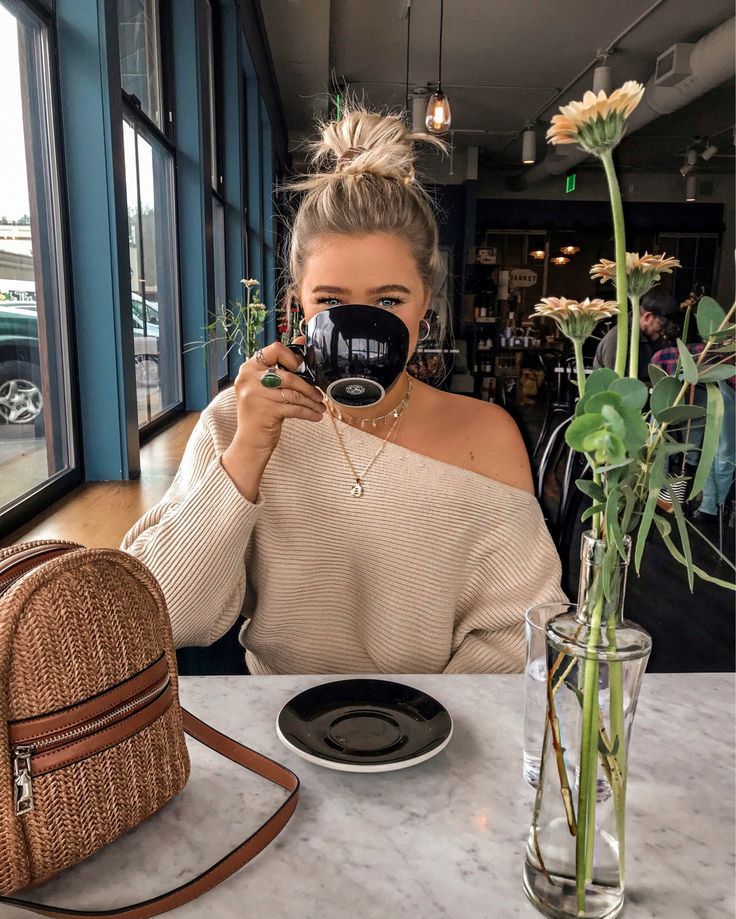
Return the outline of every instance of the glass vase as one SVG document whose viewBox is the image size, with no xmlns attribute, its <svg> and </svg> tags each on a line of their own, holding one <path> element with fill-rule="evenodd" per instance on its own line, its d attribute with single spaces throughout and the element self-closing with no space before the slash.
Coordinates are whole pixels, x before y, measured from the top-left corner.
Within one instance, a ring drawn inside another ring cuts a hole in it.
<svg viewBox="0 0 736 919">
<path fill-rule="evenodd" d="M 608 548 L 589 531 L 582 535 L 578 604 L 549 620 L 546 629 L 547 676 L 546 711 L 539 778 L 524 867 L 524 890 L 533 904 L 544 915 L 558 919 L 601 919 L 620 915 L 624 905 L 626 790 L 630 739 L 642 677 L 651 651 L 651 638 L 643 628 L 623 617 L 625 586 L 630 553 L 630 537 L 622 537 L 618 547 Z"/>
</svg>

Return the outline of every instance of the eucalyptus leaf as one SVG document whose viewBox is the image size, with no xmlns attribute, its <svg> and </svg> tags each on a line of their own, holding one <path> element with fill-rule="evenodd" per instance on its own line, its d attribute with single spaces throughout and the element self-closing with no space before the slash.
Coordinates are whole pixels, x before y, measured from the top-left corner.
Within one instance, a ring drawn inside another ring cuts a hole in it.
<svg viewBox="0 0 736 919">
<path fill-rule="evenodd" d="M 706 341 L 719 327 L 723 322 L 725 318 L 725 313 L 721 306 L 711 297 L 703 296 L 698 303 L 696 316 L 698 331 L 702 339 Z"/>
<path fill-rule="evenodd" d="M 577 479 L 575 483 L 577 487 L 581 492 L 595 501 L 601 502 L 605 502 L 605 495 L 600 485 L 588 479 Z"/>
<path fill-rule="evenodd" d="M 628 378 L 620 378 L 613 381 L 608 390 L 616 393 L 621 397 L 626 408 L 641 412 L 647 401 L 648 395 L 648 390 L 645 384 L 638 379 Z"/>
<path fill-rule="evenodd" d="M 681 390 L 681 385 L 675 378 L 667 376 L 659 380 L 655 385 L 652 392 L 650 404 L 652 412 L 657 419 L 661 421 L 660 414 L 661 412 L 673 406 Z"/>
<path fill-rule="evenodd" d="M 668 376 L 667 372 L 659 366 L 649 362 L 648 367 L 648 372 L 649 378 L 653 386 L 662 379 Z"/>
<path fill-rule="evenodd" d="M 692 355 L 683 341 L 678 338 L 677 345 L 680 357 L 684 378 L 687 382 L 693 384 L 698 382 L 698 369 Z"/>
<path fill-rule="evenodd" d="M 617 393 L 607 390 L 606 391 L 595 393 L 589 396 L 586 391 L 586 413 L 600 413 L 604 405 L 619 409 L 623 409 L 623 398 Z"/>
<path fill-rule="evenodd" d="M 581 522 L 584 522 L 592 517 L 597 513 L 602 513 L 605 509 L 605 504 L 601 503 L 591 505 L 585 510 L 581 516 Z"/>
<path fill-rule="evenodd" d="M 618 501 L 621 494 L 619 489 L 617 488 L 609 492 L 606 504 L 606 525 L 610 542 L 612 540 L 619 554 L 625 562 L 626 556 L 618 515 Z"/>
<path fill-rule="evenodd" d="M 658 413 L 657 417 L 660 422 L 665 423 L 684 421 L 690 419 L 703 418 L 706 414 L 706 409 L 698 405 L 675 405 L 668 408 L 664 408 Z"/>
<path fill-rule="evenodd" d="M 700 530 L 686 517 L 685 519 L 688 527 L 702 540 L 708 545 L 719 558 L 719 559 L 723 561 L 736 573 L 736 564 L 728 557 L 721 552 L 717 546 L 706 537 L 704 533 Z"/>
<path fill-rule="evenodd" d="M 673 557 L 682 564 L 686 564 L 686 560 L 676 547 L 669 534 L 671 529 L 668 522 L 656 515 L 655 520 L 656 525 L 665 544 Z M 723 580 L 715 577 L 709 574 L 697 566 L 693 565 L 693 572 L 698 575 L 701 579 L 731 590 L 736 590 L 736 583 Z"/>
<path fill-rule="evenodd" d="M 627 451 L 631 456 L 635 456 L 640 448 L 644 446 L 647 442 L 649 437 L 649 428 L 642 416 L 637 413 L 630 413 L 625 415 L 626 427 L 625 444 Z"/>
<path fill-rule="evenodd" d="M 626 453 L 623 442 L 614 434 L 608 430 L 602 429 L 588 434 L 583 441 L 584 452 L 593 454 L 597 463 L 622 464 L 627 461 Z"/>
<path fill-rule="evenodd" d="M 586 414 L 574 419 L 568 427 L 565 433 L 565 441 L 573 449 L 579 452 L 584 452 L 583 444 L 586 437 L 592 433 L 602 430 L 604 425 L 604 418 L 599 414 Z"/>
<path fill-rule="evenodd" d="M 624 510 L 621 521 L 621 527 L 624 533 L 629 531 L 631 522 L 638 500 L 637 496 L 633 488 L 627 484 L 623 484 L 621 490 L 625 501 Z"/>
<path fill-rule="evenodd" d="M 699 377 L 699 381 L 705 383 L 715 382 L 728 379 L 736 374 L 736 368 L 732 363 L 702 369 Z"/>
<path fill-rule="evenodd" d="M 732 339 L 736 333 L 736 327 L 733 325 L 729 325 L 721 329 L 712 332 L 709 337 L 712 342 L 715 342 Z"/>
<path fill-rule="evenodd" d="M 694 587 L 694 577 L 692 551 L 681 505 L 671 486 L 670 482 L 666 482 L 665 487 L 672 503 L 676 522 L 686 562 L 686 566 L 689 586 L 692 593 Z"/>
<path fill-rule="evenodd" d="M 602 405 L 600 412 L 603 417 L 610 432 L 623 441 L 626 436 L 626 426 L 623 418 L 612 405 Z"/>
<path fill-rule="evenodd" d="M 613 573 L 618 555 L 615 545 L 609 543 L 606 547 L 602 567 L 602 581 L 603 591 L 606 601 L 612 601 L 614 584 Z"/>
<path fill-rule="evenodd" d="M 718 385 L 710 382 L 706 387 L 707 396 L 706 419 L 700 456 L 689 499 L 691 500 L 702 490 L 714 460 L 717 449 L 723 421 L 724 409 L 723 396 Z"/>
<path fill-rule="evenodd" d="M 638 532 L 634 556 L 635 567 L 639 574 L 641 561 L 656 507 L 659 490 L 664 479 L 664 471 L 665 453 L 661 449 L 656 455 L 650 472 L 648 485 L 649 490 Z"/>
<path fill-rule="evenodd" d="M 595 370 L 587 377 L 586 384 L 586 394 L 593 394 L 608 389 L 613 381 L 619 379 L 615 371 L 610 368 L 601 367 Z"/>
<path fill-rule="evenodd" d="M 666 455 L 688 452 L 698 449 L 697 445 L 690 443 L 680 443 L 677 442 L 664 444 L 663 448 Z"/>
</svg>

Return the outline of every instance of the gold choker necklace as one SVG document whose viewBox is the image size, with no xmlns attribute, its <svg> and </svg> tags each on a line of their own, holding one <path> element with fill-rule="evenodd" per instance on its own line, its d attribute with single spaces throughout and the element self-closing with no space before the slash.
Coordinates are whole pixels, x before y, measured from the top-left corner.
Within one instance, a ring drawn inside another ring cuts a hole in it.
<svg viewBox="0 0 736 919">
<path fill-rule="evenodd" d="M 366 425 L 376 429 L 378 422 L 384 422 L 389 418 L 397 419 L 405 409 L 407 405 L 412 386 L 412 380 L 411 376 L 407 374 L 408 382 L 406 394 L 398 405 L 388 413 L 374 418 L 364 418 L 360 420 L 360 428 L 364 429 Z M 343 415 L 339 409 L 335 408 L 334 412 L 337 416 L 338 420 L 344 421 L 352 426 L 354 422 L 357 424 L 357 418 L 346 414 L 343 419 Z M 332 405 L 335 401 L 329 396 L 326 397 L 331 415 L 333 414 Z"/>
<path fill-rule="evenodd" d="M 364 492 L 364 477 L 376 461 L 391 438 L 395 433 L 408 403 L 412 387 L 412 378 L 408 375 L 408 385 L 407 394 L 400 404 L 401 410 L 398 405 L 393 411 L 382 417 L 393 415 L 395 419 L 387 436 L 366 467 L 360 473 L 356 470 L 346 449 L 333 414 L 329 412 L 336 435 L 340 446 L 350 468 L 356 484 L 351 488 L 351 494 L 355 497 L 361 497 Z"/>
</svg>

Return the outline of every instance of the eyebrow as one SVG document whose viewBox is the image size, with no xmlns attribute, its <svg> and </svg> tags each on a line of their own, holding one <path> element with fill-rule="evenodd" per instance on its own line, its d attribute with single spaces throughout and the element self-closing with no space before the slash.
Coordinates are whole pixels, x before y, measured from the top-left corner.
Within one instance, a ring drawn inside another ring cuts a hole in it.
<svg viewBox="0 0 736 919">
<path fill-rule="evenodd" d="M 408 294 L 412 293 L 408 288 L 400 284 L 387 284 L 369 290 L 368 293 L 373 295 L 388 291 L 399 291 Z M 333 286 L 319 285 L 312 290 L 313 294 L 319 292 L 343 294 L 350 292 L 345 289 Z"/>
</svg>

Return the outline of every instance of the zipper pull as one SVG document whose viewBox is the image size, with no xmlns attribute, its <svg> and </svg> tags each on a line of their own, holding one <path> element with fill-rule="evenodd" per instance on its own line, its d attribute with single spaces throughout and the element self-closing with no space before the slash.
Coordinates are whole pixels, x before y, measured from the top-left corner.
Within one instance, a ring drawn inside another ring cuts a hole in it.
<svg viewBox="0 0 736 919">
<path fill-rule="evenodd" d="M 13 754 L 13 769 L 15 789 L 15 814 L 20 815 L 33 810 L 33 798 L 31 768 L 31 759 L 32 747 L 27 746 L 15 748 Z"/>
</svg>

